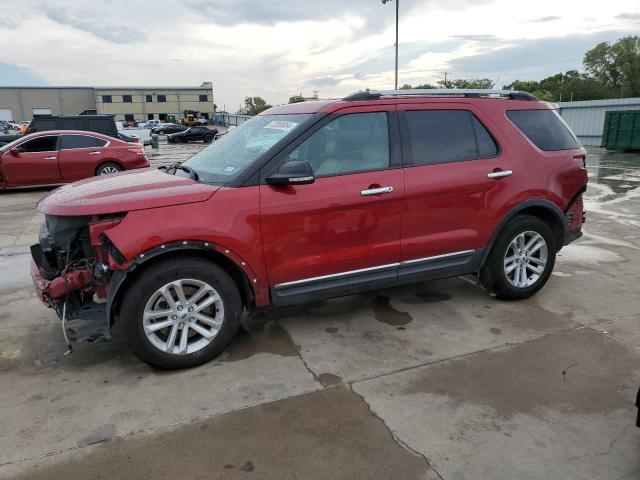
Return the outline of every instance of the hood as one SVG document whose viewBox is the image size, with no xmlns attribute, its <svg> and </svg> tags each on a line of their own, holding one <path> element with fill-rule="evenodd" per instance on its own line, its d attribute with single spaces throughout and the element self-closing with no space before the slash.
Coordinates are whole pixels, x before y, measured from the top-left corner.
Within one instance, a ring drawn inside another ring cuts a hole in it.
<svg viewBox="0 0 640 480">
<path fill-rule="evenodd" d="M 154 208 L 166 206 L 207 201 L 220 187 L 199 183 L 190 179 L 172 175 L 156 169 L 138 169 L 105 176 L 95 177 L 63 186 L 53 191 L 38 203 L 37 210 L 44 214 L 66 216 L 80 216 L 106 214 Z"/>
</svg>

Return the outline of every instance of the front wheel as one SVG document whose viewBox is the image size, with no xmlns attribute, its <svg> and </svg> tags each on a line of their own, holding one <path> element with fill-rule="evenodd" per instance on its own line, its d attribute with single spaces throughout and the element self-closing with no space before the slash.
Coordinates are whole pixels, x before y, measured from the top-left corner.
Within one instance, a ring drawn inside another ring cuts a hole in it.
<svg viewBox="0 0 640 480">
<path fill-rule="evenodd" d="M 214 135 L 210 134 L 206 134 L 204 137 L 204 142 L 207 143 L 211 143 L 214 139 Z"/>
<path fill-rule="evenodd" d="M 480 280 L 485 287 L 499 298 L 508 299 L 524 299 L 530 297 L 543 287 L 551 275 L 555 263 L 556 249 L 554 235 L 549 225 L 539 218 L 527 215 L 521 215 L 510 221 L 498 236 L 485 263 L 480 272 Z"/>
<path fill-rule="evenodd" d="M 133 281 L 123 301 L 121 310 L 126 340 L 131 349 L 140 359 L 159 368 L 174 369 L 196 366 L 211 360 L 223 351 L 236 334 L 239 327 L 242 304 L 238 289 L 229 275 L 221 268 L 208 260 L 182 257 L 163 261 L 148 268 Z"/>
</svg>

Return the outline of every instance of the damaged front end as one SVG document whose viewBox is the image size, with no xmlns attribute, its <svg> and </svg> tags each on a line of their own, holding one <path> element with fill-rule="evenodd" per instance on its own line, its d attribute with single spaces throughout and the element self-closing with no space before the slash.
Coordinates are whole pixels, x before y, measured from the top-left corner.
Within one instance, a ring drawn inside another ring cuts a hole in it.
<svg viewBox="0 0 640 480">
<path fill-rule="evenodd" d="M 63 324 L 63 330 L 68 341 L 83 342 L 97 342 L 110 340 L 110 320 L 106 310 L 109 279 L 114 269 L 126 268 L 124 261 L 103 233 L 118 224 L 125 215 L 71 217 L 46 215 L 40 234 L 39 243 L 31 246 L 32 261 L 31 268 L 32 279 L 38 296 L 47 307 L 55 309 Z"/>
</svg>

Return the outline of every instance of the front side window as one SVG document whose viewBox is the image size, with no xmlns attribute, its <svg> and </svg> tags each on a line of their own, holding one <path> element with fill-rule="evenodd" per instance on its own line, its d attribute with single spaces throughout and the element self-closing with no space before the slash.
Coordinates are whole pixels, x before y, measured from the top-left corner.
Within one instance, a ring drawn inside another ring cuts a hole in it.
<svg viewBox="0 0 640 480">
<path fill-rule="evenodd" d="M 88 148 L 102 147 L 108 143 L 104 140 L 93 137 L 82 135 L 62 135 L 60 138 L 60 149 L 63 150 L 69 149 Z"/>
<path fill-rule="evenodd" d="M 311 165 L 316 176 L 327 176 L 389 168 L 389 138 L 387 116 L 386 112 L 369 112 L 343 115 L 323 126 L 288 155 L 287 161 L 308 161 Z"/>
<path fill-rule="evenodd" d="M 554 151 L 580 148 L 579 143 L 559 115 L 554 110 L 516 110 L 507 112 L 508 118 L 540 149 L 546 151 Z"/>
<path fill-rule="evenodd" d="M 44 152 L 55 151 L 57 138 L 56 136 L 46 136 L 35 138 L 21 144 L 20 146 L 20 150 L 25 153 Z"/>
<path fill-rule="evenodd" d="M 269 150 L 280 140 L 300 127 L 303 122 L 311 116 L 307 114 L 293 114 L 289 115 L 259 115 L 247 121 L 230 131 L 215 142 L 189 159 L 185 164 L 196 171 L 201 181 L 209 183 L 222 184 L 229 182 L 239 175 L 263 154 Z"/>
<path fill-rule="evenodd" d="M 494 140 L 479 120 L 470 112 L 466 110 L 422 110 L 418 111 L 407 111 L 406 116 L 409 132 L 410 145 L 414 164 L 421 165 L 426 165 L 471 160 L 491 157 L 497 155 L 498 148 Z"/>
</svg>

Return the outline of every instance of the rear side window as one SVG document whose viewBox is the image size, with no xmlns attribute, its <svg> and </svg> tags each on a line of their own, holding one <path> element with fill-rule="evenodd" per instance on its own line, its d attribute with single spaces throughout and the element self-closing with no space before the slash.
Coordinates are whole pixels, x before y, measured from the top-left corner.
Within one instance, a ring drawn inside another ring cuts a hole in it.
<svg viewBox="0 0 640 480">
<path fill-rule="evenodd" d="M 102 119 L 98 118 L 99 119 L 88 119 L 88 130 L 91 131 L 108 135 L 114 134 L 111 120 L 106 118 Z"/>
<path fill-rule="evenodd" d="M 464 110 L 423 110 L 419 111 L 406 111 L 406 117 L 409 129 L 410 144 L 414 163 L 418 165 L 424 165 L 462 161 L 496 156 L 498 152 L 498 148 L 495 142 L 484 126 L 471 112 Z"/>
<path fill-rule="evenodd" d="M 106 140 L 98 139 L 93 137 L 81 135 L 62 135 L 61 138 L 60 149 L 92 148 L 99 147 L 106 145 Z"/>
<path fill-rule="evenodd" d="M 554 151 L 581 148 L 579 144 L 571 132 L 554 110 L 515 110 L 506 112 L 508 117 L 527 137 L 531 141 L 540 149 L 546 151 Z"/>
<path fill-rule="evenodd" d="M 62 119 L 61 120 L 61 129 L 64 130 L 83 130 L 82 125 L 82 123 L 80 119 L 70 118 L 64 118 Z"/>
<path fill-rule="evenodd" d="M 30 134 L 31 133 L 46 131 L 55 130 L 57 129 L 56 120 L 51 118 L 48 119 L 44 118 L 35 118 L 31 123 L 28 130 Z"/>
</svg>

